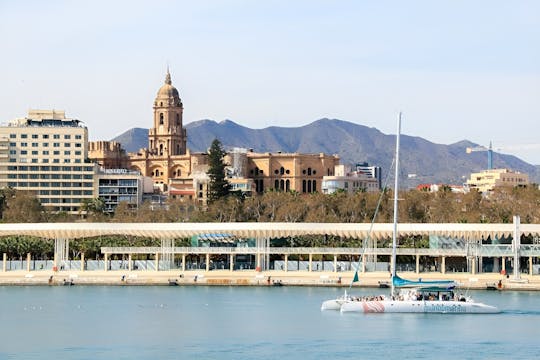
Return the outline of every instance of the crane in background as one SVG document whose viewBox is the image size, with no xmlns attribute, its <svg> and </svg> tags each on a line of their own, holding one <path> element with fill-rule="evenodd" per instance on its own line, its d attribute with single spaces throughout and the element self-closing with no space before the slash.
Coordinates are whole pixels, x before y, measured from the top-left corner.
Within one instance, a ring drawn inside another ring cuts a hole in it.
<svg viewBox="0 0 540 360">
<path fill-rule="evenodd" d="M 469 154 L 473 152 L 483 151 L 487 151 L 488 159 L 488 170 L 492 170 L 493 168 L 493 153 L 492 144 L 491 140 L 488 148 L 487 148 L 483 146 L 474 147 L 470 147 L 466 148 L 466 153 Z"/>
<path fill-rule="evenodd" d="M 475 152 L 483 151 L 487 152 L 488 170 L 493 170 L 493 151 L 492 142 L 490 141 L 489 147 L 481 146 L 474 147 L 470 147 L 466 148 L 466 153 L 469 154 Z M 540 144 L 521 144 L 523 145 L 504 146 L 500 148 L 497 148 L 498 151 L 503 150 L 509 150 L 538 149 L 540 148 Z"/>
</svg>

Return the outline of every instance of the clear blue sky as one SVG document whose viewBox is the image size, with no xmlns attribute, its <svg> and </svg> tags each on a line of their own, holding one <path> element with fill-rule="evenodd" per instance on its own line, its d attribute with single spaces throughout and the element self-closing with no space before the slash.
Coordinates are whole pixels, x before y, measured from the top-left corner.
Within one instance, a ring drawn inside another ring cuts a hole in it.
<svg viewBox="0 0 540 360">
<path fill-rule="evenodd" d="M 164 79 L 167 63 L 184 104 L 184 123 L 207 118 L 219 121 L 229 119 L 247 127 L 300 126 L 324 117 L 341 119 L 377 128 L 385 133 L 395 133 L 395 120 L 400 109 L 405 115 L 402 132 L 447 145 L 465 138 L 485 146 L 492 140 L 496 149 L 514 145 L 518 150 L 506 150 L 532 163 L 540 164 L 540 146 L 527 150 L 527 145 L 540 143 L 540 1 L 430 1 L 315 1 L 23 1 L 0 1 L 0 122 L 25 116 L 29 108 L 65 109 L 68 116 L 78 118 L 87 124 L 91 139 L 110 139 L 131 127 L 151 127 L 153 100 Z"/>
</svg>

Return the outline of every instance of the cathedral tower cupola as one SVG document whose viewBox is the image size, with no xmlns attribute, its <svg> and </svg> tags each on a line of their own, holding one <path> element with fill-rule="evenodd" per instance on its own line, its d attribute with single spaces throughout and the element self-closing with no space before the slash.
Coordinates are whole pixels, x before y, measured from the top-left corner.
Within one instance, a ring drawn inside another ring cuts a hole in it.
<svg viewBox="0 0 540 360">
<path fill-rule="evenodd" d="M 182 155 L 186 153 L 186 131 L 183 127 L 183 105 L 179 96 L 178 90 L 172 85 L 171 77 L 168 67 L 164 83 L 160 88 L 155 99 L 153 108 L 154 110 L 154 117 L 153 126 L 149 131 L 149 150 L 155 155 L 167 157 L 177 155 Z"/>
</svg>

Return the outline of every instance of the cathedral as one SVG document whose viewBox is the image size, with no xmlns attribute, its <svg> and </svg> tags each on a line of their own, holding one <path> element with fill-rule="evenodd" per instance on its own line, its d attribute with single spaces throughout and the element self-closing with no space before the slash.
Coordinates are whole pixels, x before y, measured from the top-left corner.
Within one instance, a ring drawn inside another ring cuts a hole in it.
<svg viewBox="0 0 540 360">
<path fill-rule="evenodd" d="M 168 69 L 164 83 L 159 89 L 153 104 L 153 122 L 148 134 L 148 147 L 133 153 L 125 153 L 118 142 L 98 141 L 89 143 L 89 157 L 105 168 L 125 168 L 138 171 L 143 175 L 152 179 L 155 191 L 173 197 L 190 198 L 205 204 L 207 198 L 208 178 L 206 173 L 208 169 L 208 155 L 204 153 L 191 153 L 187 147 L 187 133 L 183 125 L 183 105 L 177 89 L 172 85 L 171 76 Z M 248 194 L 255 193 L 262 193 L 268 190 L 283 191 L 295 191 L 299 193 L 321 192 L 323 176 L 330 176 L 334 174 L 335 166 L 339 164 L 339 157 L 335 155 L 320 154 L 276 153 L 257 153 L 247 149 L 235 149 L 224 159 L 229 165 L 228 179 L 234 189 Z"/>
</svg>

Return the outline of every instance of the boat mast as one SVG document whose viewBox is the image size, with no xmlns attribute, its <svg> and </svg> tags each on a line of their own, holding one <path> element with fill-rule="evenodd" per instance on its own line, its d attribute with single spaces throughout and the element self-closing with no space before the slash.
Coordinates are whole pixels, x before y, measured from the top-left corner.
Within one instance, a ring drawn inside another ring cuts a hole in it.
<svg viewBox="0 0 540 360">
<path fill-rule="evenodd" d="M 393 224 L 392 247 L 391 271 L 392 281 L 392 295 L 394 295 L 394 288 L 393 279 L 396 275 L 396 259 L 397 237 L 398 210 L 398 202 L 399 180 L 399 152 L 400 144 L 401 122 L 402 112 L 399 113 L 397 128 L 396 138 L 395 161 L 395 172 L 394 195 L 394 203 Z"/>
</svg>

